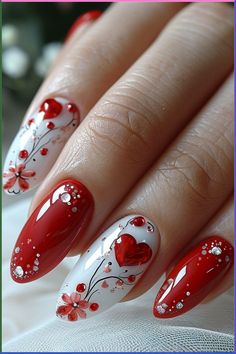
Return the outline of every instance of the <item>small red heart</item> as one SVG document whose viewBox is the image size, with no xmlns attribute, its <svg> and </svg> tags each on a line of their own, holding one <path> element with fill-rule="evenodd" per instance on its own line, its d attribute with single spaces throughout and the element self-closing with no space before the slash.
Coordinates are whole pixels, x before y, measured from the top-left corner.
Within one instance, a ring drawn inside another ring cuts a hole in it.
<svg viewBox="0 0 236 354">
<path fill-rule="evenodd" d="M 106 288 L 109 287 L 109 284 L 104 280 L 101 285 L 102 288 Z"/>
<path fill-rule="evenodd" d="M 58 116 L 61 112 L 63 108 L 63 106 L 57 101 L 55 99 L 49 98 L 42 103 L 40 107 L 39 112 L 44 112 L 44 116 L 43 119 L 52 119 L 58 117 Z"/>
<path fill-rule="evenodd" d="M 115 248 L 115 253 L 116 259 L 120 267 L 127 266 L 133 266 L 140 265 L 146 263 L 151 259 L 152 255 L 152 251 L 150 247 L 145 243 L 137 243 L 134 237 L 128 234 L 123 234 L 116 240 L 114 250 Z"/>
</svg>

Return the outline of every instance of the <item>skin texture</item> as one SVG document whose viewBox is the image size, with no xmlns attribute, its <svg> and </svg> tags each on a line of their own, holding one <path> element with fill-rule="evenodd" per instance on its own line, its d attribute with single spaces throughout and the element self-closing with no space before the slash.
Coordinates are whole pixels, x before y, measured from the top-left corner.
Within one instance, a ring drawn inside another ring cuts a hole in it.
<svg viewBox="0 0 236 354">
<path fill-rule="evenodd" d="M 93 196 L 95 205 L 94 216 L 83 236 L 70 254 L 83 253 L 99 234 L 117 220 L 128 214 L 140 214 L 149 216 L 159 228 L 161 237 L 160 251 L 145 275 L 132 290 L 126 299 L 131 299 L 148 290 L 177 258 L 180 252 L 202 237 L 210 236 L 212 220 L 219 225 L 226 202 L 233 194 L 233 8 L 224 4 L 203 4 L 197 3 L 184 7 L 179 4 L 132 4 L 135 12 L 129 15 L 130 4 L 119 4 L 114 6 L 94 23 L 73 34 L 66 44 L 56 64 L 31 105 L 29 112 L 47 95 L 70 97 L 80 107 L 82 122 L 65 146 L 58 159 L 36 194 L 31 207 L 31 213 L 46 195 L 57 183 L 66 178 L 77 179 L 87 187 Z M 233 228 L 231 223 L 228 232 L 220 225 L 217 233 L 229 241 L 233 242 Z M 232 272 L 218 289 L 216 295 L 232 285 Z M 113 32 L 108 31 L 112 24 Z"/>
</svg>

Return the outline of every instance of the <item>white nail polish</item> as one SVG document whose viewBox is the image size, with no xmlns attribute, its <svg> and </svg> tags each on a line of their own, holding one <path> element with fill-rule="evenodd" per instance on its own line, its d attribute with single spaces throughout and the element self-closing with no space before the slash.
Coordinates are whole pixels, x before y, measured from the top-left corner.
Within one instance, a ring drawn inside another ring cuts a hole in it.
<svg viewBox="0 0 236 354">
<path fill-rule="evenodd" d="M 80 116 L 79 111 L 76 105 L 65 99 L 60 97 L 46 99 L 34 113 L 25 119 L 9 150 L 4 166 L 3 179 L 3 187 L 6 192 L 13 195 L 32 189 L 42 182 L 56 160 L 66 142 L 78 125 Z"/>
<path fill-rule="evenodd" d="M 79 260 L 67 277 L 61 289 L 58 300 L 56 313 L 58 317 L 68 321 L 77 321 L 81 319 L 88 318 L 100 313 L 109 308 L 121 300 L 136 284 L 151 262 L 158 250 L 160 239 L 159 231 L 155 225 L 147 218 L 139 215 L 130 215 L 119 220 L 104 232 L 91 246 L 87 251 Z"/>
</svg>

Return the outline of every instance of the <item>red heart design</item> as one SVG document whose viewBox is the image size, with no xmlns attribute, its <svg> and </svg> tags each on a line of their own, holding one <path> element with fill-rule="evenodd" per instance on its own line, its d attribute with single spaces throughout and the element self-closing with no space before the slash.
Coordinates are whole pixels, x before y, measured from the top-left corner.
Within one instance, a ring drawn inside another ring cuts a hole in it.
<svg viewBox="0 0 236 354">
<path fill-rule="evenodd" d="M 40 107 L 39 112 L 44 112 L 44 116 L 43 119 L 53 119 L 57 117 L 61 112 L 63 108 L 63 106 L 57 101 L 55 99 L 49 98 L 42 103 Z"/>
<path fill-rule="evenodd" d="M 115 247 L 114 245 L 116 259 L 120 267 L 127 266 L 133 266 L 140 265 L 146 263 L 151 259 L 152 255 L 152 251 L 150 247 L 145 243 L 137 243 L 135 238 L 129 234 L 122 234 L 115 242 Z"/>
</svg>

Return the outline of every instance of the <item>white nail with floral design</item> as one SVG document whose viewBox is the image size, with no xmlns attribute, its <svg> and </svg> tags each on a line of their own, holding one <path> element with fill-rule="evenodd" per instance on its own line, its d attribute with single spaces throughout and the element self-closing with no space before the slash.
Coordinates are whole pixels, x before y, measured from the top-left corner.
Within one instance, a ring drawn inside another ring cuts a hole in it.
<svg viewBox="0 0 236 354">
<path fill-rule="evenodd" d="M 60 97 L 46 99 L 34 113 L 25 119 L 9 150 L 4 166 L 3 179 L 3 187 L 6 192 L 13 195 L 21 193 L 31 189 L 35 187 L 41 183 L 49 171 L 56 160 L 66 142 L 79 124 L 80 115 L 77 106 L 73 103 Z"/>
<path fill-rule="evenodd" d="M 57 306 L 56 313 L 59 318 L 69 321 L 76 321 L 94 316 L 106 310 L 121 300 L 136 284 L 154 258 L 159 248 L 160 237 L 158 229 L 150 220 L 143 216 L 137 215 L 130 215 L 121 219 L 115 223 L 102 234 L 79 260 L 67 277 L 60 291 Z"/>
</svg>

